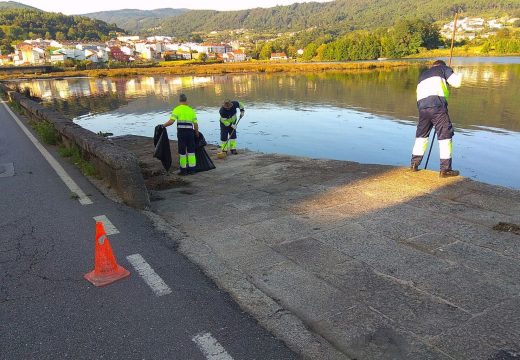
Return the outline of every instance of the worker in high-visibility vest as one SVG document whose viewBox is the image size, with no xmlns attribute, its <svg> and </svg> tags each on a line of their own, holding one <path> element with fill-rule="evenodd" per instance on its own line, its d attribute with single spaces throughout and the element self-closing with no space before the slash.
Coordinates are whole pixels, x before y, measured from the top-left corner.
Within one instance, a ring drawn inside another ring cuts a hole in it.
<svg viewBox="0 0 520 360">
<path fill-rule="evenodd" d="M 195 137 L 199 136 L 197 119 L 195 111 L 187 104 L 187 96 L 184 94 L 180 94 L 179 99 L 180 104 L 173 109 L 169 119 L 163 126 L 166 127 L 172 125 L 176 120 L 177 122 L 178 154 L 179 154 L 179 175 L 195 174 L 196 164 L 196 157 L 195 153 L 196 147 Z"/>
<path fill-rule="evenodd" d="M 237 110 L 241 111 L 240 112 L 240 116 L 238 120 L 244 116 L 245 110 L 243 103 L 237 101 L 225 100 L 222 106 L 219 111 L 220 117 L 220 128 L 221 150 L 226 153 L 230 149 L 232 154 L 237 154 L 236 145 L 237 134 L 236 130 L 237 120 Z"/>
<path fill-rule="evenodd" d="M 454 134 L 453 127 L 448 112 L 448 103 L 447 101 L 449 94 L 448 84 L 456 88 L 461 87 L 461 76 L 455 73 L 451 67 L 447 66 L 445 62 L 437 59 L 429 69 L 421 73 L 417 87 L 417 103 L 419 114 L 419 119 L 416 131 L 416 137 L 414 146 L 412 151 L 411 166 L 411 171 L 417 171 L 428 146 L 429 134 L 433 127 L 438 138 L 440 155 L 440 177 L 451 177 L 459 175 L 459 171 L 452 169 L 452 138 Z"/>
</svg>

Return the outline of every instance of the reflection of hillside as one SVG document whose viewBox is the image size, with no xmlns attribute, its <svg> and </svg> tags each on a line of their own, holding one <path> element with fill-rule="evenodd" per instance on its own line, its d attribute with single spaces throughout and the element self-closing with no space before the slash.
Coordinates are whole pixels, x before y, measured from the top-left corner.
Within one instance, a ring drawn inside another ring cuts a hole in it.
<svg viewBox="0 0 520 360">
<path fill-rule="evenodd" d="M 271 108 L 275 117 L 277 108 L 314 108 L 318 121 L 327 121 L 320 117 L 320 108 L 330 106 L 342 108 L 352 108 L 405 120 L 416 118 L 415 88 L 421 69 L 413 67 L 407 69 L 356 73 L 281 74 L 263 74 L 225 75 L 202 77 L 189 76 L 179 77 L 148 77 L 109 79 L 75 79 L 48 81 L 35 81 L 21 84 L 31 86 L 34 95 L 42 97 L 49 104 L 68 114 L 75 116 L 108 111 L 139 114 L 169 111 L 181 92 L 188 93 L 190 104 L 199 109 L 214 109 L 219 107 L 225 98 L 238 98 L 244 101 L 247 107 Z M 482 64 L 477 66 L 469 65 L 455 69 L 464 76 L 464 86 L 460 89 L 454 89 L 450 102 L 450 112 L 456 125 L 462 127 L 481 125 L 518 131 L 520 127 L 520 108 L 515 97 L 520 91 L 520 65 L 494 65 Z M 124 104 L 128 104 L 123 108 L 119 107 Z"/>
</svg>

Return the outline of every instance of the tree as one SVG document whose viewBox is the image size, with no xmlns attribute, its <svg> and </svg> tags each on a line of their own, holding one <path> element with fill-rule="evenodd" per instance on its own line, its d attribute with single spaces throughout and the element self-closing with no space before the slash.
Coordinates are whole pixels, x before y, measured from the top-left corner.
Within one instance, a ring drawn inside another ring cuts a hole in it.
<svg viewBox="0 0 520 360">
<path fill-rule="evenodd" d="M 199 60 L 203 62 L 206 62 L 208 58 L 208 55 L 206 53 L 202 52 L 203 53 L 199 53 L 198 57 L 198 61 Z"/>
<path fill-rule="evenodd" d="M 72 40 L 76 40 L 77 38 L 77 34 L 74 28 L 69 28 L 68 32 L 67 33 L 67 39 Z"/>
<path fill-rule="evenodd" d="M 66 38 L 64 33 L 60 31 L 58 31 L 57 33 L 56 31 L 55 39 L 58 41 L 62 41 L 66 39 Z"/>
<path fill-rule="evenodd" d="M 308 61 L 312 60 L 316 55 L 317 53 L 316 51 L 318 46 L 314 43 L 311 43 L 305 47 L 302 57 L 303 60 Z"/>
<path fill-rule="evenodd" d="M 273 49 L 271 43 L 267 42 L 262 46 L 262 47 L 259 54 L 259 59 L 263 60 L 267 60 L 270 59 L 271 55 L 271 54 L 273 51 Z"/>
</svg>

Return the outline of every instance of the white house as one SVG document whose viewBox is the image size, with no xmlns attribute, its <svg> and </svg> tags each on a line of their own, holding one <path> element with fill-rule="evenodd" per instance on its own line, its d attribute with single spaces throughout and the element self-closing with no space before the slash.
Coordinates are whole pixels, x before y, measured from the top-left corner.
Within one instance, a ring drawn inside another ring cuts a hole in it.
<svg viewBox="0 0 520 360">
<path fill-rule="evenodd" d="M 118 39 L 116 40 L 127 43 L 132 42 L 139 41 L 140 39 L 140 37 L 138 36 L 120 36 L 116 38 Z"/>
<path fill-rule="evenodd" d="M 284 60 L 288 60 L 288 58 L 284 51 L 280 53 L 271 53 L 270 61 Z"/>
<path fill-rule="evenodd" d="M 241 50 L 235 50 L 233 51 L 224 53 L 222 56 L 224 62 L 241 62 L 246 60 L 246 56 L 244 52 Z"/>
</svg>

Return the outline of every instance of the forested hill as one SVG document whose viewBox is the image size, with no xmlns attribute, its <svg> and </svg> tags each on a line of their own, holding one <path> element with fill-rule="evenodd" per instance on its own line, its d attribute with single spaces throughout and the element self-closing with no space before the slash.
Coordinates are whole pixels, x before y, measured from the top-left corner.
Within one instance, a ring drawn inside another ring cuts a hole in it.
<svg viewBox="0 0 520 360">
<path fill-rule="evenodd" d="M 39 9 L 23 4 L 13 1 L 3 1 L 5 2 L 0 2 L 0 12 L 1 10 L 10 9 L 26 9 L 39 10 Z"/>
<path fill-rule="evenodd" d="M 188 11 L 188 9 L 181 9 L 163 8 L 165 9 L 146 10 L 130 9 L 126 9 L 110 11 L 106 11 L 83 14 L 82 16 L 86 16 L 92 18 L 104 21 L 111 24 L 113 23 L 129 32 L 138 33 L 142 30 L 147 30 L 149 31 L 160 24 L 164 19 L 181 14 Z"/>
<path fill-rule="evenodd" d="M 297 31 L 314 27 L 318 27 L 323 30 L 343 33 L 349 30 L 391 26 L 401 19 L 418 18 L 428 21 L 447 20 L 452 18 L 454 2 L 450 0 L 339 0 L 325 3 L 299 3 L 287 6 L 279 6 L 265 9 L 259 8 L 237 11 L 221 11 L 193 10 L 164 20 L 160 26 L 155 25 L 149 33 L 157 33 L 180 36 L 185 36 L 195 32 L 204 32 L 243 28 L 260 31 L 273 31 L 278 32 Z M 520 16 L 520 0 L 459 0 L 456 5 L 463 6 L 465 15 L 493 16 L 512 15 Z"/>
<path fill-rule="evenodd" d="M 11 41 L 40 38 L 63 40 L 103 40 L 109 38 L 111 33 L 120 32 L 124 32 L 124 30 L 119 28 L 114 24 L 110 25 L 102 21 L 82 16 L 69 16 L 59 13 L 46 12 L 38 10 L 28 9 L 0 9 L 0 38 L 3 40 L 7 38 Z"/>
</svg>

